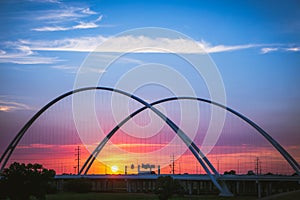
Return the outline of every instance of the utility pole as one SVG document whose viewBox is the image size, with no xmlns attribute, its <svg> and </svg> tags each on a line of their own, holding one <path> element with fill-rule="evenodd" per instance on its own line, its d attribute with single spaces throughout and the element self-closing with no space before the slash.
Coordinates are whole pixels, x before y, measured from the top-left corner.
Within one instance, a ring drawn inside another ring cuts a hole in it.
<svg viewBox="0 0 300 200">
<path fill-rule="evenodd" d="M 237 171 L 238 169 L 237 174 L 240 174 L 240 160 L 238 158 L 238 162 Z"/>
<path fill-rule="evenodd" d="M 259 156 L 258 158 L 257 156 L 255 166 L 255 170 L 257 175 L 260 174 L 261 174 L 261 164 L 259 160 Z"/>
<path fill-rule="evenodd" d="M 181 174 L 181 165 L 179 161 L 179 174 Z"/>
<path fill-rule="evenodd" d="M 75 150 L 76 154 L 74 155 L 78 157 L 74 160 L 76 161 L 77 159 L 77 174 L 79 174 L 79 170 L 80 160 L 80 146 L 78 146 Z"/>
<path fill-rule="evenodd" d="M 172 169 L 174 175 L 175 173 L 175 166 L 174 153 L 173 156 L 173 164 Z"/>
<path fill-rule="evenodd" d="M 175 174 L 175 166 L 174 153 L 172 156 L 171 162 L 172 160 L 172 174 Z"/>
<path fill-rule="evenodd" d="M 261 176 L 262 172 L 261 163 L 262 163 L 260 160 L 258 164 L 259 168 L 259 173 Z"/>
</svg>

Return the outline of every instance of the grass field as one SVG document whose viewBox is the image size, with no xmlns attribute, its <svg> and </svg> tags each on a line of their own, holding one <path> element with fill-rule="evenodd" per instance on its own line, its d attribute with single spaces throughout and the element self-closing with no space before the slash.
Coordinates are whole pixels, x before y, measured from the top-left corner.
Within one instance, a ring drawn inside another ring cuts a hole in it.
<svg viewBox="0 0 300 200">
<path fill-rule="evenodd" d="M 88 200 L 121 200 L 158 200 L 157 196 L 153 194 L 129 193 L 87 193 L 83 194 L 73 193 L 62 193 L 58 194 L 48 195 L 46 199 L 49 200 L 83 200 L 81 199 Z M 170 200 L 251 200 L 258 199 L 255 197 L 247 197 L 243 196 L 237 197 L 223 197 L 208 195 L 201 195 L 199 196 L 191 196 L 179 197 L 175 196 Z M 263 200 L 291 200 L 300 199 L 300 190 L 295 192 L 275 195 L 270 197 L 264 198 L 261 199 Z"/>
<path fill-rule="evenodd" d="M 271 196 L 272 197 L 266 197 L 261 200 L 296 200 L 300 199 L 300 190 L 296 191 L 295 191 L 287 193 L 283 193 Z"/>
<path fill-rule="evenodd" d="M 130 200 L 134 199 L 139 200 L 145 200 L 158 199 L 155 195 L 145 194 L 138 194 L 118 193 L 86 193 L 82 194 L 74 193 L 62 193 L 60 194 L 48 195 L 46 199 L 49 200 L 83 200 L 81 199 L 88 200 L 94 200 L 98 199 L 105 200 Z"/>
<path fill-rule="evenodd" d="M 88 193 L 84 194 L 66 193 L 60 193 L 62 194 L 48 195 L 46 199 L 49 200 L 82 200 L 80 199 L 89 200 L 99 200 L 97 199 L 106 200 L 154 200 L 158 200 L 157 196 L 153 194 L 140 194 L 118 193 Z M 252 200 L 256 198 L 254 197 L 234 197 L 228 198 L 224 197 L 212 196 L 205 195 L 201 196 L 189 196 L 181 197 L 175 196 L 170 200 L 207 200 L 243 200 Z"/>
</svg>

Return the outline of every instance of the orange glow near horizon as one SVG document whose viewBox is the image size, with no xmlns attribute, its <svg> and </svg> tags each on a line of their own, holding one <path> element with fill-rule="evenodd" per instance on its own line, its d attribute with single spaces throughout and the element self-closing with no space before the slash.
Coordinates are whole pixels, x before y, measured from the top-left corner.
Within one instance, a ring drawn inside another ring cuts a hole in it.
<svg viewBox="0 0 300 200">
<path fill-rule="evenodd" d="M 234 170 L 240 174 L 245 174 L 250 170 L 255 171 L 255 161 L 257 157 L 260 159 L 260 165 L 261 173 L 266 173 L 270 172 L 274 173 L 293 174 L 293 171 L 288 164 L 274 148 L 258 147 L 247 147 L 247 152 L 234 152 L 241 147 L 236 148 L 228 146 L 216 146 L 211 153 L 207 155 L 208 158 L 215 167 L 221 174 L 225 171 Z M 28 146 L 21 145 L 16 149 L 10 162 L 39 163 L 43 164 L 44 167 L 50 168 L 55 170 L 57 174 L 77 174 L 77 163 L 74 156 L 75 150 L 79 145 L 52 145 L 32 144 Z M 157 173 L 157 168 L 159 164 L 161 167 L 161 173 L 166 174 L 173 173 L 171 172 L 172 158 L 168 155 L 161 155 L 166 162 L 164 163 L 160 163 L 155 160 L 159 158 L 146 158 L 142 160 L 143 153 L 139 154 L 121 154 L 113 148 L 108 146 L 98 156 L 88 173 L 91 174 L 121 174 L 125 173 L 125 166 L 127 166 L 127 174 L 136 174 L 138 170 L 138 165 L 146 164 L 147 163 L 155 165 L 154 171 Z M 194 174 L 204 174 L 206 173 L 191 153 L 188 151 L 175 160 L 175 174 L 181 174 L 185 173 Z M 80 168 L 91 153 L 82 145 L 80 145 Z M 294 155 L 300 147 L 293 146 L 288 149 Z M 299 155 L 294 158 L 299 161 Z M 130 144 L 126 144 L 126 148 L 129 148 Z M 137 148 L 137 143 L 132 148 Z M 146 171 L 150 169 L 140 169 Z M 230 152 L 226 153 L 229 148 Z"/>
<path fill-rule="evenodd" d="M 83 166 L 85 161 L 103 138 L 116 126 L 112 113 L 109 110 L 111 101 L 103 99 L 102 108 L 97 108 L 96 113 L 99 118 L 99 123 L 103 129 L 103 133 L 92 123 L 89 120 L 83 121 L 84 126 L 82 130 L 84 134 L 79 136 L 73 118 L 70 100 L 67 100 L 60 105 L 52 108 L 40 117 L 28 131 L 20 143 L 16 148 L 10 159 L 8 164 L 15 161 L 26 163 L 40 163 L 47 168 L 54 169 L 57 174 L 76 174 L 78 169 L 75 150 L 79 145 L 80 149 L 80 159 L 79 168 Z M 176 175 L 185 173 L 194 174 L 205 174 L 205 171 L 181 140 L 171 145 L 170 143 L 177 135 L 166 125 L 155 135 L 148 137 L 133 126 L 132 131 L 137 133 L 136 137 L 126 133 L 124 129 L 119 129 L 104 147 L 88 172 L 90 174 L 123 174 L 127 168 L 127 174 L 137 174 L 139 169 L 143 171 L 151 170 L 147 167 L 142 168 L 143 164 L 155 165 L 155 168 L 151 169 L 157 173 L 159 164 L 161 173 L 170 174 L 174 156 L 174 166 Z M 279 153 L 258 134 L 253 134 L 255 130 L 244 123 L 237 123 L 235 118 L 226 118 L 224 130 L 212 150 L 207 156 L 210 161 L 220 173 L 234 169 L 238 174 L 244 174 L 251 170 L 255 171 L 255 161 L 258 157 L 260 161 L 259 165 L 262 173 L 270 172 L 275 173 L 292 174 L 293 171 Z M 205 119 L 200 122 L 204 124 L 199 130 L 193 140 L 201 150 L 206 146 L 201 146 L 204 139 L 206 128 Z M 300 145 L 282 145 L 299 163 L 300 159 Z M 149 120 L 148 121 L 147 114 L 136 120 L 147 124 Z M 178 120 L 174 113 L 169 113 L 174 121 Z M 113 169 L 112 166 L 117 166 L 119 170 Z M 164 148 L 168 149 L 163 152 L 159 151 Z M 211 116 L 205 114 L 201 116 Z M 184 131 L 189 133 L 189 129 Z"/>
</svg>

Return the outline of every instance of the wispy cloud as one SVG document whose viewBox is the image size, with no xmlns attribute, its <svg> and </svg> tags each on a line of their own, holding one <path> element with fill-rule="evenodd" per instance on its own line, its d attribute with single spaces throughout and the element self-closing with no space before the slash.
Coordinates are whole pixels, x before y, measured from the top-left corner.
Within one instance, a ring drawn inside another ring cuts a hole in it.
<svg viewBox="0 0 300 200">
<path fill-rule="evenodd" d="M 91 72 L 101 74 L 106 72 L 106 70 L 98 67 L 85 67 L 84 70 L 84 72 Z"/>
<path fill-rule="evenodd" d="M 25 64 L 51 64 L 56 62 L 59 61 L 58 58 L 54 57 L 48 57 L 40 56 L 32 51 L 30 49 L 28 46 L 24 46 L 20 45 L 21 46 L 16 47 L 15 52 L 9 53 L 3 50 L 0 50 L 0 63 L 6 63 Z"/>
<path fill-rule="evenodd" d="M 35 143 L 37 144 L 24 144 L 18 145 L 17 149 L 52 149 L 59 148 L 59 145 L 51 144 L 39 144 Z"/>
<path fill-rule="evenodd" d="M 273 51 L 277 51 L 278 49 L 279 48 L 274 48 L 266 47 L 261 49 L 261 53 L 264 54 L 269 53 Z"/>
<path fill-rule="evenodd" d="M 31 2 L 47 3 L 52 3 L 59 4 L 62 2 L 58 0 L 28 0 Z"/>
<path fill-rule="evenodd" d="M 79 70 L 80 66 L 59 65 L 53 65 L 55 66 L 51 66 L 51 68 L 64 71 L 70 73 L 79 73 L 78 68 Z M 82 73 L 91 72 L 101 74 L 106 72 L 106 70 L 98 67 L 100 66 L 98 65 L 94 66 L 83 67 L 85 68 L 79 72 Z M 124 57 L 120 57 L 116 62 L 123 64 L 132 63 L 139 64 L 143 64 L 143 61 L 136 59 Z M 111 54 L 103 54 L 105 55 L 100 55 L 98 56 L 99 62 L 107 62 L 115 58 L 115 56 Z"/>
<path fill-rule="evenodd" d="M 0 98 L 0 113 L 1 111 L 4 112 L 10 112 L 18 110 L 34 110 L 31 107 L 25 104 L 12 100 L 5 98 L 4 99 L 2 95 Z"/>
<path fill-rule="evenodd" d="M 30 29 L 34 31 L 40 31 L 38 32 L 45 31 L 63 31 L 79 29 L 87 29 L 96 28 L 100 26 L 100 25 L 96 23 L 99 22 L 102 20 L 102 15 L 100 15 L 96 20 L 88 22 L 79 21 L 76 25 L 67 27 L 61 26 L 48 26 L 36 28 Z"/>
<path fill-rule="evenodd" d="M 218 45 L 214 46 L 210 44 L 205 42 L 206 41 L 200 41 L 202 42 L 198 42 L 198 45 L 202 47 L 205 51 L 205 52 L 210 53 L 215 53 L 231 51 L 241 50 L 246 49 L 253 48 L 261 46 L 262 45 L 257 44 L 253 44 L 235 45 Z"/>
<path fill-rule="evenodd" d="M 8 63 L 23 64 L 27 65 L 28 64 L 51 64 L 57 61 L 57 58 L 43 57 L 42 57 L 24 56 L 16 54 L 12 54 L 14 55 L 10 55 L 9 58 L 6 58 L 0 57 L 0 63 Z"/>
<path fill-rule="evenodd" d="M 39 11 L 35 13 L 34 19 L 43 22 L 45 26 L 36 27 L 31 29 L 33 31 L 45 32 L 46 31 L 63 31 L 81 29 L 88 29 L 100 27 L 98 23 L 102 20 L 102 15 L 98 16 L 95 20 L 91 20 L 89 17 L 93 15 L 98 15 L 98 12 L 92 10 L 88 7 L 84 8 L 71 6 L 67 6 L 63 3 L 61 3 L 58 9 L 48 10 Z"/>
<path fill-rule="evenodd" d="M 95 15 L 99 13 L 97 12 L 92 10 L 88 7 L 84 8 L 80 7 L 68 6 L 63 3 L 59 1 L 52 0 L 50 0 L 46 2 L 49 2 L 56 3 L 60 4 L 58 8 L 59 9 L 53 9 L 38 11 L 34 14 L 36 14 L 35 20 L 37 20 L 55 23 L 61 23 L 80 19 L 88 17 L 92 15 Z"/>
<path fill-rule="evenodd" d="M 51 66 L 51 68 L 65 71 L 71 73 L 76 73 L 79 67 L 72 66 L 66 65 L 53 65 L 55 66 Z"/>
<path fill-rule="evenodd" d="M 60 40 L 48 41 L 29 41 L 21 40 L 22 45 L 28 45 L 32 50 L 43 51 L 67 51 L 90 52 L 94 51 L 101 52 L 126 52 L 130 51 L 135 50 L 140 53 L 166 53 L 170 52 L 181 53 L 215 53 L 231 51 L 235 51 L 239 50 L 252 48 L 262 46 L 257 44 L 233 45 L 216 45 L 214 46 L 204 41 L 195 41 L 184 39 L 160 38 L 151 38 L 143 36 L 122 36 L 111 38 L 99 35 L 100 36 L 91 37 L 69 38 Z M 102 44 L 100 48 L 96 48 L 101 44 Z M 109 42 L 104 42 L 108 40 L 109 38 Z"/>
<path fill-rule="evenodd" d="M 61 3 L 61 1 L 57 0 L 45 0 L 46 2 L 53 3 Z"/>
<path fill-rule="evenodd" d="M 46 27 L 35 28 L 31 30 L 38 31 L 62 31 L 69 30 L 69 28 L 60 26 L 44 26 Z"/>
<path fill-rule="evenodd" d="M 285 47 L 282 45 L 278 46 L 280 47 L 269 47 L 261 48 L 261 53 L 264 54 L 265 54 L 277 51 L 288 52 L 300 52 L 300 47 Z"/>
<path fill-rule="evenodd" d="M 86 8 L 81 11 L 81 12 L 85 14 L 92 15 L 96 14 L 98 13 L 89 9 L 91 8 Z"/>
<path fill-rule="evenodd" d="M 300 47 L 294 47 L 292 48 L 287 48 L 284 50 L 288 51 L 299 52 L 300 51 Z"/>
<path fill-rule="evenodd" d="M 18 41 L 19 45 L 29 46 L 31 50 L 42 51 L 66 51 L 87 52 L 91 52 L 100 44 L 106 40 L 107 40 L 107 38 L 102 36 L 99 36 L 95 37 L 90 37 L 70 38 L 58 40 L 34 40 L 36 41 L 30 40 L 20 40 Z"/>
<path fill-rule="evenodd" d="M 260 44 L 225 45 L 221 44 L 217 45 L 212 45 L 204 40 L 198 41 L 194 41 L 186 39 L 162 38 L 153 38 L 142 36 L 137 36 L 129 35 L 109 38 L 101 35 L 91 37 L 68 38 L 57 40 L 19 40 L 15 42 L 6 42 L 15 51 L 11 53 L 8 53 L 4 50 L 0 50 L 0 63 L 9 62 L 19 64 L 51 64 L 56 63 L 61 60 L 55 57 L 44 57 L 39 55 L 38 52 L 45 51 L 55 51 L 78 52 L 93 52 L 116 53 L 132 52 L 135 53 L 171 53 L 169 52 L 186 54 L 203 53 L 216 53 L 236 51 L 254 48 L 259 48 L 261 54 L 265 54 L 276 51 L 291 52 L 300 52 L 300 47 L 291 47 L 288 45 Z M 122 60 L 122 62 L 132 62 L 139 63 L 142 61 L 136 60 Z M 94 24 L 80 24 L 81 28 L 92 26 Z"/>
<path fill-rule="evenodd" d="M 32 30 L 41 32 L 50 31 L 48 32 L 55 31 L 63 31 L 79 29 L 88 29 L 95 28 L 99 27 L 99 25 L 94 23 L 95 22 L 79 22 L 78 24 L 71 27 L 54 26 L 48 26 L 37 28 L 33 28 Z"/>
<path fill-rule="evenodd" d="M 63 22 L 75 20 L 79 18 L 85 17 L 86 16 L 82 13 L 80 8 L 68 7 L 66 8 L 54 10 L 47 10 L 41 11 L 38 13 L 37 14 L 37 18 L 36 16 L 35 20 L 48 21 L 57 23 L 59 22 Z"/>
<path fill-rule="evenodd" d="M 100 15 L 95 21 L 96 22 L 98 22 L 102 20 L 103 16 L 104 15 Z"/>
<path fill-rule="evenodd" d="M 96 28 L 100 25 L 98 25 L 93 22 L 79 22 L 79 24 L 72 27 L 72 29 L 85 29 Z"/>
</svg>

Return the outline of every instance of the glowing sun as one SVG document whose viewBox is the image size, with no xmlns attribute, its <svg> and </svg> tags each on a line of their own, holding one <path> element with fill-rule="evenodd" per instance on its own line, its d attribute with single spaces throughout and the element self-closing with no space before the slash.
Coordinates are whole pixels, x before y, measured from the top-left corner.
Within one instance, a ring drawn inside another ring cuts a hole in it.
<svg viewBox="0 0 300 200">
<path fill-rule="evenodd" d="M 114 173 L 115 173 L 119 170 L 118 166 L 114 165 L 111 167 L 111 171 Z"/>
</svg>

